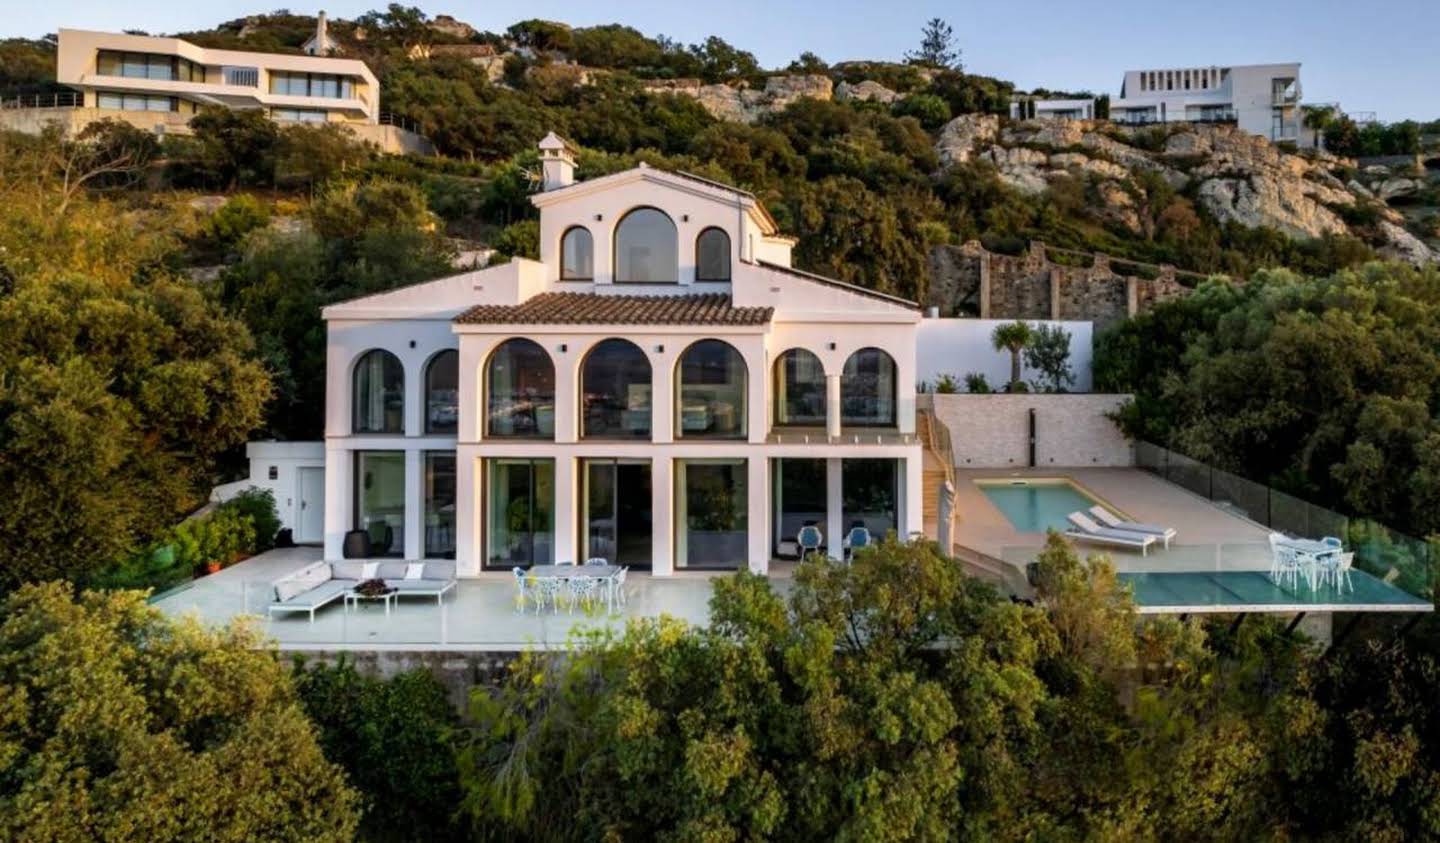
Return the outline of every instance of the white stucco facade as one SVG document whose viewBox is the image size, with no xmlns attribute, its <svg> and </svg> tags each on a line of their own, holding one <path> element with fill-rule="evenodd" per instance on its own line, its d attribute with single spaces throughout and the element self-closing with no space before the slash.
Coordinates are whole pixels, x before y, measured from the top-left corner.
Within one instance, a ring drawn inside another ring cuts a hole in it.
<svg viewBox="0 0 1440 843">
<path fill-rule="evenodd" d="M 745 567 L 764 572 L 772 558 L 793 550 L 795 524 L 815 523 L 835 556 L 853 523 L 907 534 L 921 530 L 921 446 L 915 435 L 916 336 L 921 313 L 915 304 L 788 268 L 791 244 L 752 195 L 698 178 L 642 167 L 576 184 L 568 149 L 551 135 L 542 151 L 546 189 L 532 198 L 540 210 L 540 261 L 522 260 L 326 307 L 328 334 L 325 551 L 328 558 L 341 557 L 346 533 L 361 528 L 387 545 L 388 554 L 413 559 L 453 554 L 461 575 L 599 555 L 661 576 L 687 568 Z M 427 370 L 447 350 L 455 387 L 426 389 Z M 380 400 L 368 380 L 381 371 L 392 388 Z M 618 271 L 617 249 L 642 268 Z M 625 281 L 623 273 L 649 272 L 660 281 Z M 373 350 L 394 355 L 381 366 Z"/>
<path fill-rule="evenodd" d="M 1223 67 L 1175 68 L 1159 70 L 1134 70 L 1126 72 L 1119 97 L 1110 104 L 1110 118 L 1117 122 L 1144 123 L 1191 122 L 1232 122 L 1243 130 L 1276 141 L 1307 142 L 1301 108 L 1300 64 L 1296 62 Z"/>
</svg>

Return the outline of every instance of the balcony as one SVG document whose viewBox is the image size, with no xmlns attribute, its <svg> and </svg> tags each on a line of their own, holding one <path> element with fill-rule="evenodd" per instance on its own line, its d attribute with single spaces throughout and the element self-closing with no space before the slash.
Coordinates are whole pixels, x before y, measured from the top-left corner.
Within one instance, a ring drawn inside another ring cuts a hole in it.
<svg viewBox="0 0 1440 843">
<path fill-rule="evenodd" d="M 221 68 L 222 84 L 229 86 L 257 88 L 259 84 L 259 72 L 257 68 L 251 67 L 240 67 L 226 66 Z"/>
<path fill-rule="evenodd" d="M 1298 80 L 1286 80 L 1278 79 L 1272 81 L 1272 97 L 1271 102 L 1272 106 L 1290 106 L 1297 105 L 1301 99 L 1301 87 Z"/>
</svg>

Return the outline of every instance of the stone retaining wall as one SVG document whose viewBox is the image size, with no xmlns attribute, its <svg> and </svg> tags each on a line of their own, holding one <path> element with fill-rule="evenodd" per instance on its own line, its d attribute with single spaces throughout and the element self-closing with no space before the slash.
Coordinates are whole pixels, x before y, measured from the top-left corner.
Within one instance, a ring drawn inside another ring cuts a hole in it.
<svg viewBox="0 0 1440 843">
<path fill-rule="evenodd" d="M 958 468 L 1021 468 L 1029 466 L 1029 412 L 1034 409 L 1036 417 L 1036 467 L 1128 467 L 1134 464 L 1133 445 L 1108 416 L 1129 399 L 1129 395 L 1068 393 L 1062 394 L 933 394 L 935 416 L 947 426 L 951 437 L 954 465 Z"/>
</svg>

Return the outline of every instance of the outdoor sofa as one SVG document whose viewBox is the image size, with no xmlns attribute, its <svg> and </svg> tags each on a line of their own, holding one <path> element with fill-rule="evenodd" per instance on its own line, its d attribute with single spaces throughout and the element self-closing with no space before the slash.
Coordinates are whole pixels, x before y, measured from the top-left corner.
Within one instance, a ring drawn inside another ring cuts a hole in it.
<svg viewBox="0 0 1440 843">
<path fill-rule="evenodd" d="M 445 594 L 457 585 L 454 562 L 409 562 L 401 561 L 371 562 L 355 561 L 327 562 L 321 561 L 272 582 L 272 601 L 268 607 L 269 614 L 306 612 L 313 624 L 315 611 L 333 602 L 342 600 L 349 591 L 366 579 L 380 579 L 397 591 L 397 597 L 434 597 L 440 604 Z"/>
</svg>

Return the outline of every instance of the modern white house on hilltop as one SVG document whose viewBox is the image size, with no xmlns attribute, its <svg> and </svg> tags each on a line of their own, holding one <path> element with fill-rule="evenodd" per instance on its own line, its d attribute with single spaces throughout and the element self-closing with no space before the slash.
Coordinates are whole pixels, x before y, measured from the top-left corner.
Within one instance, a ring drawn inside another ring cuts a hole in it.
<svg viewBox="0 0 1440 843">
<path fill-rule="evenodd" d="M 1111 103 L 1110 114 L 1112 120 L 1125 123 L 1211 122 L 1233 123 L 1243 130 L 1276 141 L 1303 142 L 1302 95 L 1299 63 L 1127 71 L 1118 98 Z"/>
<path fill-rule="evenodd" d="M 220 106 L 233 109 L 259 109 L 278 123 L 343 124 L 361 140 L 375 143 L 385 152 L 433 152 L 427 139 L 382 119 L 379 81 L 363 61 L 322 55 L 296 55 L 205 48 L 178 38 L 62 29 L 58 33 L 56 81 L 74 90 L 74 94 L 23 98 L 2 103 L 0 127 L 36 132 L 52 121 L 77 131 L 93 121 L 110 118 L 123 120 L 150 132 L 188 134 L 190 120 L 202 106 Z M 333 48 L 322 13 L 315 38 L 328 49 Z"/>
<path fill-rule="evenodd" d="M 796 534 L 807 524 L 820 528 L 830 555 L 841 554 L 841 538 L 854 526 L 905 536 L 922 529 L 922 447 L 915 434 L 916 336 L 922 313 L 915 303 L 790 268 L 790 241 L 752 194 L 696 177 L 641 167 L 575 183 L 573 149 L 551 133 L 541 143 L 543 190 L 531 198 L 540 210 L 540 260 L 523 260 L 328 306 L 324 548 L 326 558 L 340 559 L 348 532 L 365 531 L 372 557 L 454 558 L 460 575 L 596 557 L 659 575 L 690 569 L 767 568 L 772 557 L 794 556 Z"/>
</svg>

